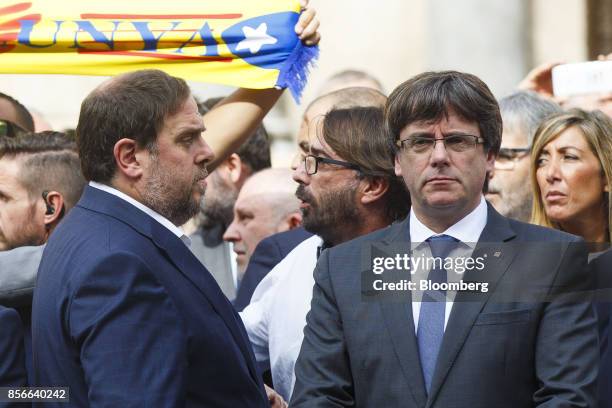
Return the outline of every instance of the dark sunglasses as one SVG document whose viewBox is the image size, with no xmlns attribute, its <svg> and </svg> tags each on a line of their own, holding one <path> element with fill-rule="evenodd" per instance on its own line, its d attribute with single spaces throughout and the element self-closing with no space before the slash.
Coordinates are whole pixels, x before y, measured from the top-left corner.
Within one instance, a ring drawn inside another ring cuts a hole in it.
<svg viewBox="0 0 612 408">
<path fill-rule="evenodd" d="M 12 122 L 2 119 L 0 119 L 0 137 L 16 137 L 28 133 L 28 131 L 16 124 Z"/>
</svg>

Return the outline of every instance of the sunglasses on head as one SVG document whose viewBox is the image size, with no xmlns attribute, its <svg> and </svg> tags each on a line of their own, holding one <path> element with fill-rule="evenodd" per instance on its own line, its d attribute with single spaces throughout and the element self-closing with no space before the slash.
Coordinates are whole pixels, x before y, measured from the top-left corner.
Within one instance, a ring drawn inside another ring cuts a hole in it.
<svg viewBox="0 0 612 408">
<path fill-rule="evenodd" d="M 16 137 L 27 133 L 29 132 L 18 125 L 12 122 L 0 118 L 0 137 Z"/>
</svg>

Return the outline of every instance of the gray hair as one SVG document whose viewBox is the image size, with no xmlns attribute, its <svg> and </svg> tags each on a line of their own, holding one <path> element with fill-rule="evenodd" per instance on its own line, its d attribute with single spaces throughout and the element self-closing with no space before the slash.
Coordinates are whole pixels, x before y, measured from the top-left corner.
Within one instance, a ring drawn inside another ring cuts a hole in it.
<svg viewBox="0 0 612 408">
<path fill-rule="evenodd" d="M 535 133 L 538 127 L 545 119 L 553 114 L 558 113 L 562 111 L 561 107 L 556 103 L 551 100 L 545 98 L 532 91 L 517 91 L 499 100 L 499 104 L 503 122 L 503 128 L 509 130 L 519 132 L 525 135 L 529 146 L 532 145 Z"/>
</svg>

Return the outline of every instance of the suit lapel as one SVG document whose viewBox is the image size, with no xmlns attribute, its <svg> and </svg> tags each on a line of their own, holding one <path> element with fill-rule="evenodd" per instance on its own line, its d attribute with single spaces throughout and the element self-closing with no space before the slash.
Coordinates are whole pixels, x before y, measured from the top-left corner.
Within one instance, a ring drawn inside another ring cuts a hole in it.
<svg viewBox="0 0 612 408">
<path fill-rule="evenodd" d="M 258 374 L 254 365 L 252 352 L 249 346 L 248 340 L 240 329 L 238 320 L 231 304 L 223 294 L 212 276 L 190 251 L 180 239 L 163 226 L 146 214 L 126 201 L 107 192 L 87 186 L 80 200 L 78 205 L 93 211 L 103 213 L 129 225 L 138 232 L 152 240 L 155 245 L 163 251 L 183 276 L 193 284 L 206 298 L 225 323 L 235 341 L 244 355 L 248 368 L 256 383 L 260 383 Z"/>
<path fill-rule="evenodd" d="M 443 339 L 432 380 L 432 384 L 427 406 L 432 406 L 455 360 L 470 332 L 476 319 L 491 295 L 495 290 L 496 285 L 508 268 L 516 254 L 516 247 L 504 243 L 516 235 L 505 218 L 499 214 L 488 203 L 488 217 L 486 225 L 471 258 L 485 257 L 485 268 L 481 271 L 474 269 L 467 271 L 462 279 L 466 282 L 488 282 L 488 292 L 480 293 L 458 292 L 455 298 Z"/>
<path fill-rule="evenodd" d="M 394 350 L 417 407 L 424 407 L 427 399 L 415 334 L 415 327 L 412 312 L 412 299 L 410 291 L 406 291 L 406 298 L 396 301 L 385 299 L 379 302 L 384 320 L 392 342 Z M 387 239 L 389 242 L 398 241 L 410 246 L 409 217 L 406 220 L 392 227 Z"/>
<path fill-rule="evenodd" d="M 417 407 L 424 407 L 426 403 L 427 399 L 418 350 L 415 333 L 415 328 L 412 316 L 411 295 L 409 300 L 408 298 L 405 303 L 397 302 L 382 301 L 380 305 L 385 322 L 397 357 L 406 380 Z"/>
<path fill-rule="evenodd" d="M 223 294 L 215 280 L 205 267 L 200 263 L 183 242 L 162 226 L 155 225 L 153 229 L 153 239 L 156 245 L 164 251 L 172 263 L 176 266 L 180 273 L 199 289 L 202 294 L 208 299 L 213 308 L 222 318 L 242 352 L 244 356 L 250 372 L 256 382 L 259 376 L 253 363 L 253 356 L 250 348 L 250 344 L 243 334 L 239 327 L 239 323 L 235 313 L 233 307 L 229 301 Z"/>
</svg>

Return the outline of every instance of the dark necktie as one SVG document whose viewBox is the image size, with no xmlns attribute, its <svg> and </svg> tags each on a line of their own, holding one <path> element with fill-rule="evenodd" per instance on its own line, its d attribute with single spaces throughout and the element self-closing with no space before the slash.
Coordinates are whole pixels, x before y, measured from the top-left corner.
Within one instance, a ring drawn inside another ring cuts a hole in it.
<svg viewBox="0 0 612 408">
<path fill-rule="evenodd" d="M 422 300 L 419 317 L 417 336 L 420 360 L 427 392 L 429 394 L 432 379 L 440 347 L 443 339 L 444 331 L 446 296 L 446 291 L 437 290 L 428 290 L 423 292 Z M 432 257 L 444 259 L 457 245 L 457 240 L 450 236 L 444 235 L 430 237 L 427 241 L 430 245 Z M 443 268 L 435 268 L 440 265 L 435 265 L 429 273 L 428 278 L 431 283 L 443 283 L 447 282 L 447 271 Z"/>
</svg>

